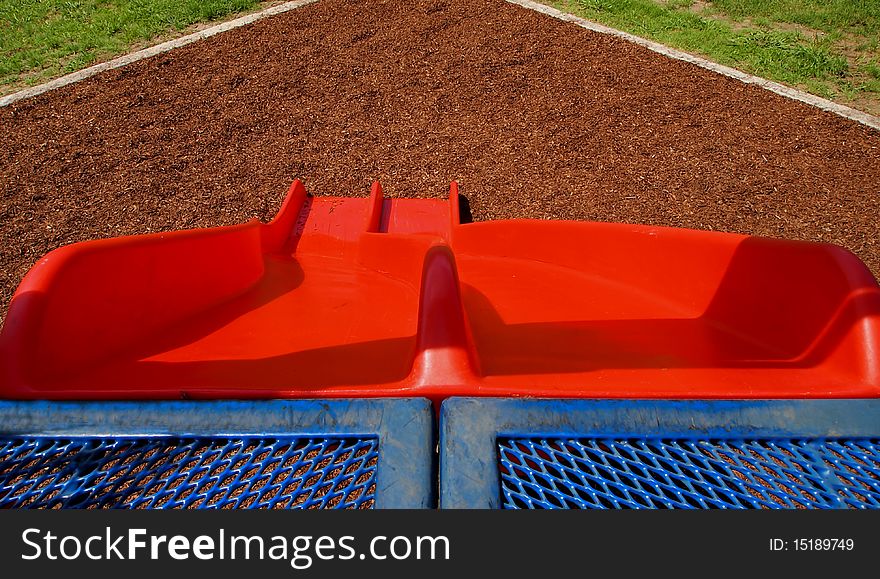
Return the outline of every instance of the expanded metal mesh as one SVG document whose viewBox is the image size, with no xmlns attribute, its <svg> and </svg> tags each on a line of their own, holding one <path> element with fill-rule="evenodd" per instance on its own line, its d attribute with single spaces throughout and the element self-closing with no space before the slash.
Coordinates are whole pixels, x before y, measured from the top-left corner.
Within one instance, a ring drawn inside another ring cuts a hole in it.
<svg viewBox="0 0 880 579">
<path fill-rule="evenodd" d="M 880 508 L 880 439 L 819 440 L 793 439 L 758 440 L 616 439 L 551 439 L 509 438 L 498 442 L 503 508 Z"/>
<path fill-rule="evenodd" d="M 58 438 L 38 437 L 0 437 L 0 508 L 223 508 L 371 508 L 374 504 L 379 442 L 374 438 L 220 437 L 84 437 Z"/>
</svg>

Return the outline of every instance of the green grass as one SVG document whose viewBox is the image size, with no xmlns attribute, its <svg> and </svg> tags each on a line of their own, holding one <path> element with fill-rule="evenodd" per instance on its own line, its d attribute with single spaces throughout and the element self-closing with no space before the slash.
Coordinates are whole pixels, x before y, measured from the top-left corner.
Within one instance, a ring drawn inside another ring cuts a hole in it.
<svg viewBox="0 0 880 579">
<path fill-rule="evenodd" d="M 832 33 L 846 31 L 871 36 L 876 40 L 880 23 L 880 3 L 876 0 L 713 0 L 712 7 L 717 11 L 737 20 L 762 18 L 769 22 L 797 24 L 812 29 Z"/>
<path fill-rule="evenodd" d="M 698 4 L 690 0 L 545 0 L 548 4 L 598 22 L 690 52 L 703 55 L 714 61 L 787 84 L 797 86 L 824 97 L 846 102 L 857 100 L 862 108 L 880 115 L 880 41 L 880 0 L 715 0 Z"/>
<path fill-rule="evenodd" d="M 193 23 L 212 20 L 257 6 L 257 0 L 31 0 L 0 0 L 0 86 L 6 85 L 4 92 L 9 92 L 12 86 L 37 83 L 48 78 L 76 70 L 95 62 L 127 51 L 132 45 L 184 28 Z"/>
</svg>

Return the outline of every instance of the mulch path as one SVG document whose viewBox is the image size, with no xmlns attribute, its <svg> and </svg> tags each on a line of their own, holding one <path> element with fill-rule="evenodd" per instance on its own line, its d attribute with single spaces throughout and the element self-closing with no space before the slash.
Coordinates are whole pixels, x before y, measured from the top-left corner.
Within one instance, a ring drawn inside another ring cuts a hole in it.
<svg viewBox="0 0 880 579">
<path fill-rule="evenodd" d="M 833 242 L 853 250 L 879 275 L 880 133 L 836 116 L 614 39 L 496 0 L 322 0 L 316 3 L 0 110 L 0 277 L 0 311 L 5 311 L 16 284 L 42 254 L 61 245 L 91 238 L 237 223 L 252 217 L 267 219 L 275 213 L 290 181 L 299 176 L 314 194 L 366 195 L 372 180 L 381 179 L 388 195 L 443 196 L 451 179 L 459 180 L 476 220 L 523 217 L 617 221 L 720 230 Z"/>
</svg>

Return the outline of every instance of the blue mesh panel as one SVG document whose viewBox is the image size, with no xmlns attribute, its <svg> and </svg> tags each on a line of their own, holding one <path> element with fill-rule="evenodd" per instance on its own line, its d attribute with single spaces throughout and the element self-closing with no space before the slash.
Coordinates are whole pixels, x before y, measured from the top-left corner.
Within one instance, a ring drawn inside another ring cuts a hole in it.
<svg viewBox="0 0 880 579">
<path fill-rule="evenodd" d="M 880 508 L 880 439 L 826 440 L 753 440 L 537 439 L 498 439 L 503 508 Z"/>
<path fill-rule="evenodd" d="M 179 438 L 175 437 L 61 438 L 37 437 L 0 438 L 0 508 L 372 508 L 375 496 L 375 479 L 378 457 L 378 441 L 373 438 L 341 438 L 329 439 L 278 437 Z"/>
</svg>

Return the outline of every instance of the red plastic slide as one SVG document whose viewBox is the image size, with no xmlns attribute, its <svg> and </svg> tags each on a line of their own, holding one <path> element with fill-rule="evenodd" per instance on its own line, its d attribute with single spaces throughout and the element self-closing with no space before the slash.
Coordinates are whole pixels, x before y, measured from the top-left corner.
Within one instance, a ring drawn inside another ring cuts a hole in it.
<svg viewBox="0 0 880 579">
<path fill-rule="evenodd" d="M 259 398 L 426 396 L 438 401 L 450 395 L 493 396 L 677 398 L 876 397 L 880 392 L 880 288 L 866 267 L 846 250 L 830 245 L 669 228 L 600 223 L 517 220 L 460 224 L 457 185 L 453 183 L 449 200 L 385 199 L 377 182 L 369 198 L 310 198 L 297 180 L 272 223 L 252 222 L 238 226 L 93 241 L 67 246 L 48 254 L 29 272 L 14 297 L 0 339 L 0 397 L 52 399 Z"/>
</svg>

